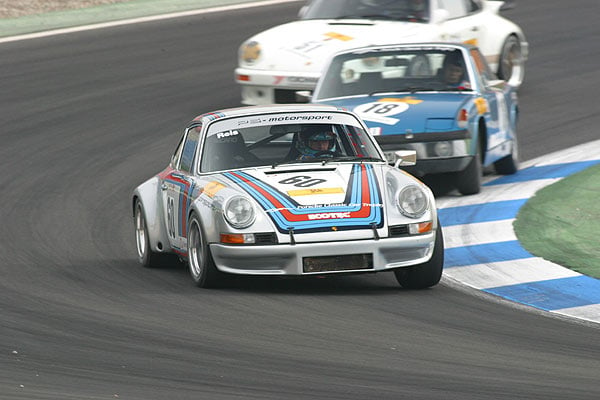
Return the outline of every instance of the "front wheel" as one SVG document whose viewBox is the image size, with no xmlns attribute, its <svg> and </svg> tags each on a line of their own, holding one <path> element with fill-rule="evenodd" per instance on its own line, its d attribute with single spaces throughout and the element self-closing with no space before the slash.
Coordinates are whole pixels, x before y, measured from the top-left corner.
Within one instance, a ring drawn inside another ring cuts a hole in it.
<svg viewBox="0 0 600 400">
<path fill-rule="evenodd" d="M 432 256 L 430 260 L 422 264 L 411 267 L 396 269 L 394 273 L 398 282 L 403 288 L 410 289 L 424 289 L 436 285 L 440 280 L 443 272 L 444 256 L 444 245 L 442 229 L 438 219 L 434 248 Z"/>
<path fill-rule="evenodd" d="M 193 213 L 188 223 L 188 233 L 187 237 L 188 251 L 188 263 L 191 276 L 195 283 L 198 287 L 209 288 L 218 286 L 221 279 L 221 273 L 216 267 L 208 246 L 207 240 L 204 234 L 198 217 Z"/>
</svg>

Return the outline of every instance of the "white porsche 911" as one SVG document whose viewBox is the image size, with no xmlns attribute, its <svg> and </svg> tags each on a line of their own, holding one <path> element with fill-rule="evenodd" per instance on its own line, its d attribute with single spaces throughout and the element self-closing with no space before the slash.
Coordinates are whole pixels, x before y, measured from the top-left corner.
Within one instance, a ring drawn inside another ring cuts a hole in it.
<svg viewBox="0 0 600 400">
<path fill-rule="evenodd" d="M 425 42 L 457 42 L 475 45 L 480 48 L 492 70 L 502 79 L 517 87 L 522 83 L 525 71 L 524 65 L 528 55 L 528 43 L 521 28 L 499 14 L 499 10 L 513 6 L 514 1 L 478 0 L 311 0 L 299 11 L 300 20 L 277 26 L 262 32 L 248 39 L 240 46 L 238 66 L 235 71 L 235 79 L 241 86 L 242 103 L 249 105 L 302 102 L 296 95 L 298 91 L 313 90 L 321 74 L 324 63 L 332 54 L 341 50 L 372 45 Z"/>
<path fill-rule="evenodd" d="M 185 130 L 168 166 L 135 189 L 132 201 L 138 259 L 147 268 L 160 265 L 164 254 L 174 254 L 188 261 L 191 276 L 198 286 L 207 287 L 217 285 L 225 273 L 249 275 L 313 275 L 394 271 L 397 281 L 405 288 L 426 288 L 438 283 L 442 274 L 444 254 L 443 236 L 432 191 L 411 175 L 387 163 L 380 148 L 366 130 L 364 123 L 353 113 L 329 106 L 309 105 L 274 105 L 223 110 L 204 114 L 194 119 Z M 414 151 L 398 152 L 396 166 L 414 163 Z"/>
</svg>

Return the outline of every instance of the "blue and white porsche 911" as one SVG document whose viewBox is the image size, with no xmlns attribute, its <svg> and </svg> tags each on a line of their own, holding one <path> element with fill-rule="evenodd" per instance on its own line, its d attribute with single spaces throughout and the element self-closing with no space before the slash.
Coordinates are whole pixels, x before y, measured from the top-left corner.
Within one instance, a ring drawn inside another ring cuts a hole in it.
<svg viewBox="0 0 600 400">
<path fill-rule="evenodd" d="M 187 260 L 192 278 L 199 287 L 217 286 L 224 273 L 254 275 L 313 275 L 394 271 L 397 281 L 405 288 L 427 288 L 440 282 L 443 265 L 443 238 L 433 195 L 429 188 L 396 166 L 414 163 L 414 150 L 394 154 L 396 167 L 389 165 L 378 145 L 367 132 L 364 123 L 353 113 L 329 106 L 309 105 L 289 105 L 239 108 L 208 113 L 195 118 L 185 130 L 168 166 L 135 189 L 132 200 L 138 258 L 145 267 L 158 266 L 163 254 L 175 254 Z"/>
<path fill-rule="evenodd" d="M 461 194 L 473 194 L 480 191 L 482 167 L 493 166 L 498 174 L 514 174 L 518 167 L 517 119 L 518 107 L 516 88 L 510 84 L 497 78 L 490 70 L 478 48 L 469 45 L 436 43 L 407 45 L 373 46 L 339 52 L 328 62 L 312 98 L 313 102 L 348 108 L 364 120 L 384 151 L 391 156 L 396 150 L 411 149 L 417 152 L 417 165 L 406 169 L 418 177 L 431 174 L 448 173 Z"/>
</svg>

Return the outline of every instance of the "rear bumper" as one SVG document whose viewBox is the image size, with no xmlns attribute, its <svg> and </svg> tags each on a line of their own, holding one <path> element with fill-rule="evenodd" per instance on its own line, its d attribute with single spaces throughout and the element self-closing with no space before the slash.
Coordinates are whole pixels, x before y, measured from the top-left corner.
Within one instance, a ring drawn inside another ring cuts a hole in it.
<svg viewBox="0 0 600 400">
<path fill-rule="evenodd" d="M 313 73 L 270 71 L 256 70 L 244 68 L 237 68 L 235 71 L 235 79 L 237 83 L 241 85 L 241 102 L 246 105 L 260 105 L 278 103 L 292 103 L 301 102 L 295 97 L 295 92 L 300 91 L 312 91 L 315 87 L 321 73 Z"/>
</svg>

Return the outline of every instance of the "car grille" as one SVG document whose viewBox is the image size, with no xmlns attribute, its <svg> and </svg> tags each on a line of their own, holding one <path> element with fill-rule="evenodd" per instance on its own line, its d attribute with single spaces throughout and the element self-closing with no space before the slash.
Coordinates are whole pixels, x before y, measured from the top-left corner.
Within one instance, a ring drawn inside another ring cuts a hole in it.
<svg viewBox="0 0 600 400">
<path fill-rule="evenodd" d="M 331 256 L 309 257 L 303 257 L 303 273 L 329 272 L 353 270 L 360 270 L 373 269 L 373 254 L 365 254 L 343 255 Z"/>
</svg>

